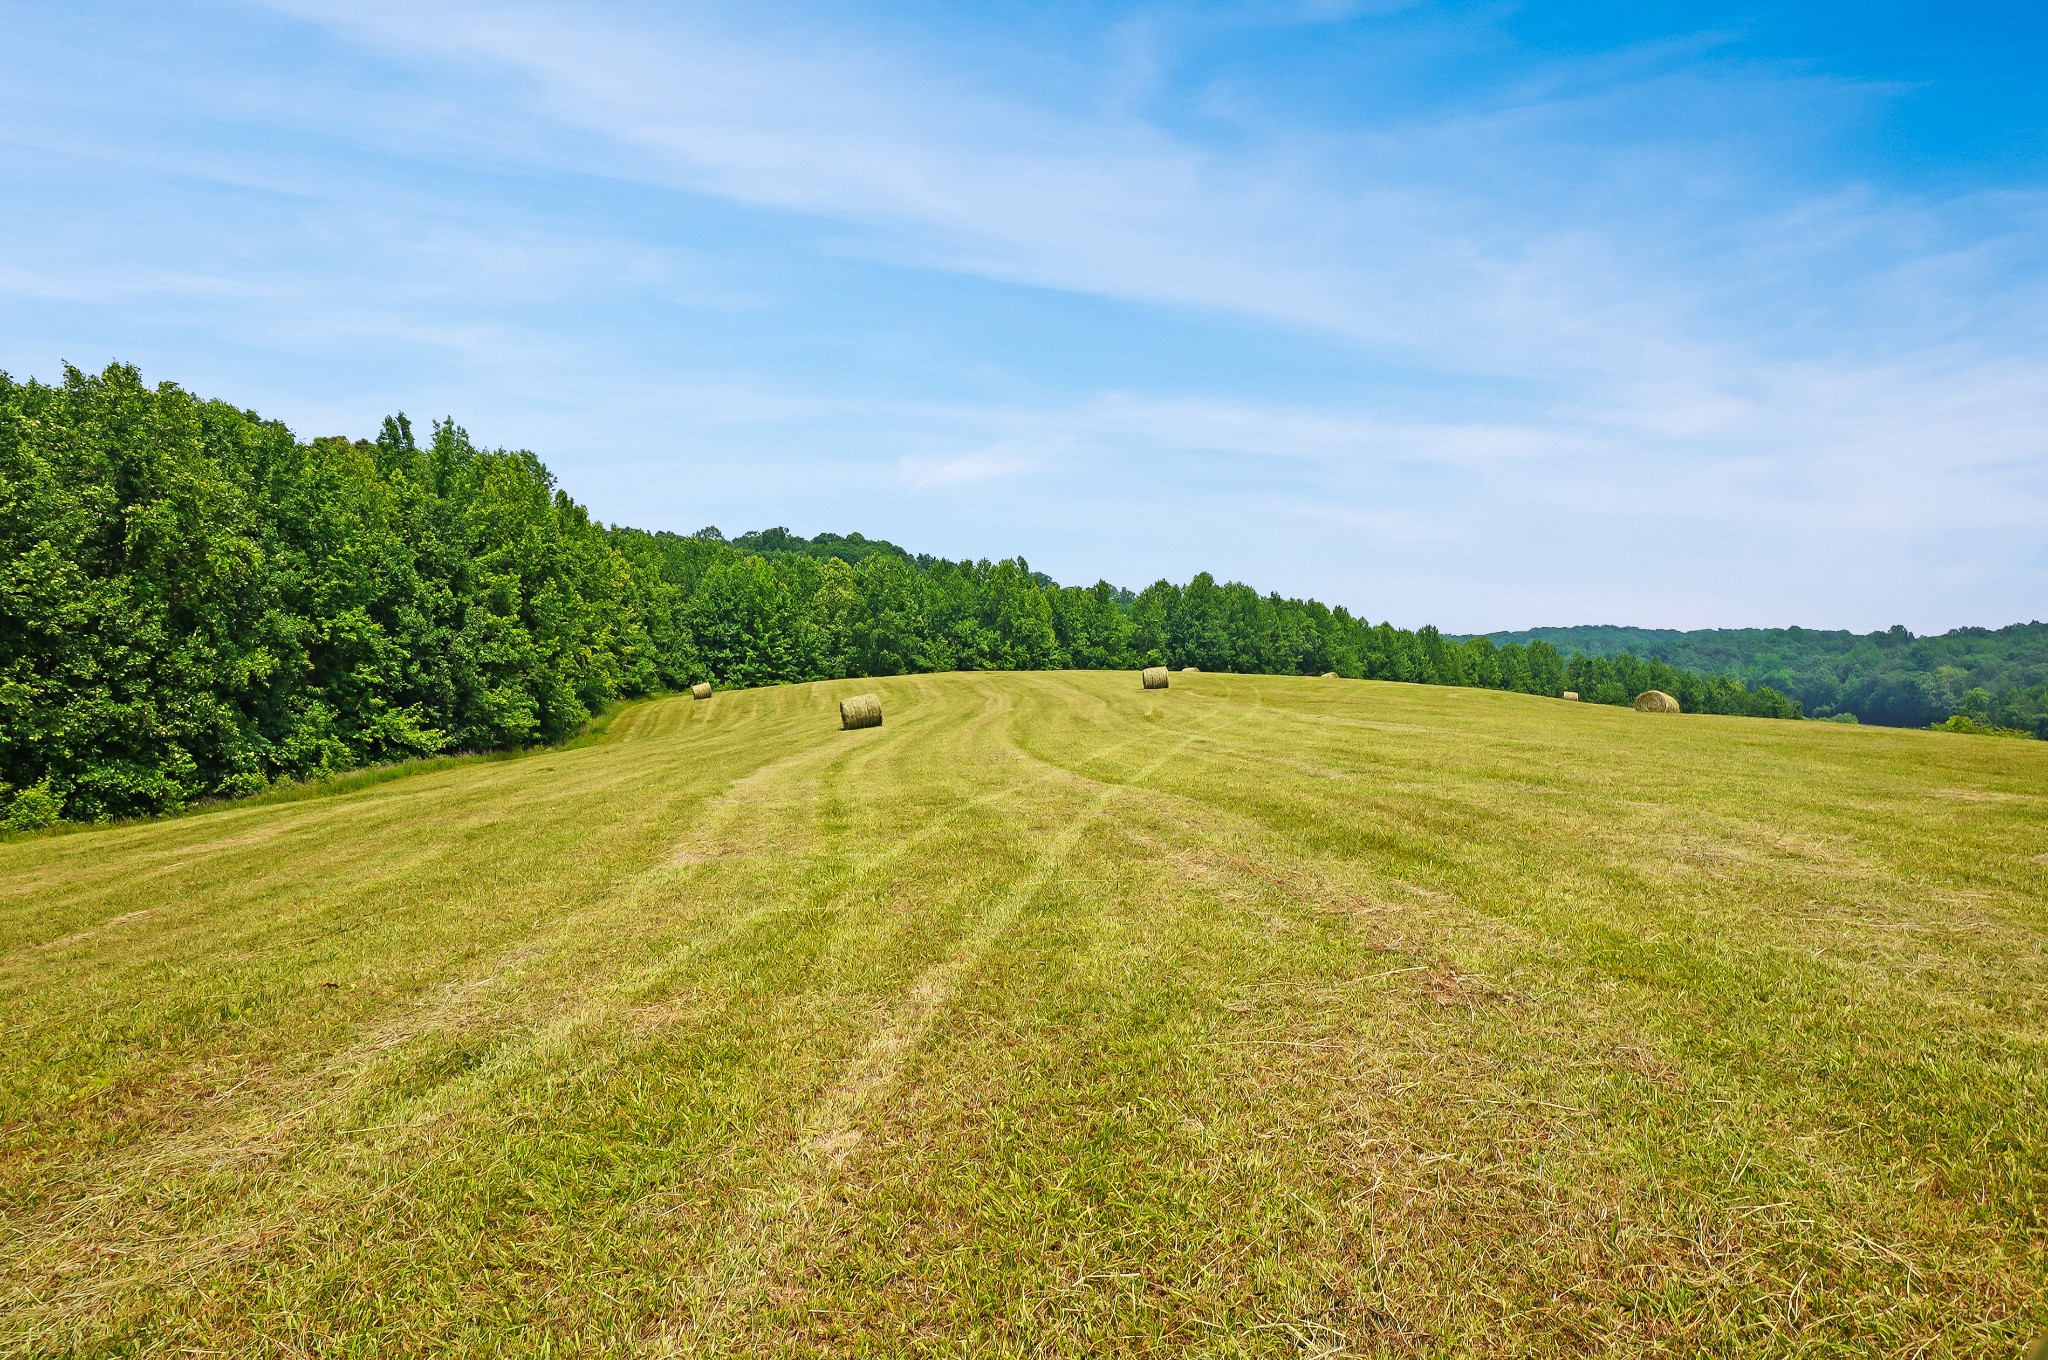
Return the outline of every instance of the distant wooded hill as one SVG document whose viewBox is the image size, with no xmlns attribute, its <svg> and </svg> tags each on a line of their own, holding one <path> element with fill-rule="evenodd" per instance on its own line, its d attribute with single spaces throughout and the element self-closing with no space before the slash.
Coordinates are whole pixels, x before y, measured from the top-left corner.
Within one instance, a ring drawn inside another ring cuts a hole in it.
<svg viewBox="0 0 2048 1360">
<path fill-rule="evenodd" d="M 2028 730 L 2048 739 L 2048 624 L 2037 621 L 1999 628 L 1963 627 L 1936 636 L 1916 636 L 1900 626 L 1867 634 L 1798 628 L 1679 631 L 1610 626 L 1555 627 L 1488 634 L 1497 645 L 1543 641 L 1563 651 L 1598 657 L 1629 655 L 1658 659 L 1677 667 L 1740 679 L 1747 687 L 1768 686 L 1796 698 L 1812 718 L 1849 712 L 1865 723 L 1923 727 L 1963 713 L 1980 723 Z"/>
</svg>

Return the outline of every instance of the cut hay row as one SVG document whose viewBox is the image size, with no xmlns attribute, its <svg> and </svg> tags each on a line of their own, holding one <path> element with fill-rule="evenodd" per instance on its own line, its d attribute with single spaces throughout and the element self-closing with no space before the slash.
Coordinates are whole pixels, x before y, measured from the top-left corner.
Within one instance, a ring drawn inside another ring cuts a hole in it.
<svg viewBox="0 0 2048 1360">
<path fill-rule="evenodd" d="M 854 696 L 839 703 L 842 730 L 853 730 L 883 725 L 879 697 L 871 693 Z M 1636 711 L 1648 713 L 1679 713 L 1682 705 L 1672 696 L 1660 690 L 1648 690 L 1637 696 L 1634 705 Z M 1170 687 L 1170 671 L 1164 664 L 1143 668 L 1139 674 L 1143 690 L 1164 690 Z M 696 699 L 709 698 L 713 689 L 707 682 L 692 686 L 691 692 Z M 1563 701 L 1578 702 L 1581 698 L 1577 691 L 1566 690 L 1560 696 Z M 1342 678 L 1337 671 L 1325 671 L 1319 678 L 1327 680 Z M 1182 667 L 1182 674 L 1200 674 L 1198 667 Z"/>
</svg>

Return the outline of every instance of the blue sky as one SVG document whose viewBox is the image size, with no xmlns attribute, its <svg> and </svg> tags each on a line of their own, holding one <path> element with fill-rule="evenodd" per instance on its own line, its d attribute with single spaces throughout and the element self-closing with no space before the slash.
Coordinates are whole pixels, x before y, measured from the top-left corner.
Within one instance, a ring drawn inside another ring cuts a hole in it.
<svg viewBox="0 0 2048 1360">
<path fill-rule="evenodd" d="M 2048 20 L 2041 6 L 1514 4 L 515 4 L 302 0 L 249 4 L 6 4 L 0 46 L 0 366 L 20 379 L 117 359 L 316 433 L 370 434 L 386 412 L 453 416 L 483 442 L 533 448 L 600 518 L 650 527 L 859 531 L 951 556 L 1021 555 L 1063 581 L 1182 579 L 1197 570 L 1455 631 L 1579 623 L 1947 628 L 2048 616 Z"/>
</svg>

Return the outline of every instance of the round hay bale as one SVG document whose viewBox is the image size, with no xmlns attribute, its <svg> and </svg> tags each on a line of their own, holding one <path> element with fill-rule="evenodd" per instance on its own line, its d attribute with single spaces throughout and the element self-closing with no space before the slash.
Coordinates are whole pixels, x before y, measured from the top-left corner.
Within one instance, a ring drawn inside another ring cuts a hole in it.
<svg viewBox="0 0 2048 1360">
<path fill-rule="evenodd" d="M 1579 692 L 1566 690 L 1562 694 L 1562 699 L 1568 701 L 1579 701 Z"/>
<path fill-rule="evenodd" d="M 1653 689 L 1645 691 L 1636 697 L 1634 706 L 1637 711 L 1655 713 L 1676 713 L 1681 711 L 1679 702 L 1672 696 L 1665 692 Z"/>
<path fill-rule="evenodd" d="M 1199 668 L 1194 666 L 1183 666 L 1180 671 L 1184 674 L 1200 674 Z"/>
<path fill-rule="evenodd" d="M 1152 666 L 1144 668 L 1141 672 L 1141 683 L 1143 688 L 1147 690 L 1165 689 L 1169 687 L 1169 674 L 1165 666 Z"/>
<path fill-rule="evenodd" d="M 1329 671 L 1322 674 L 1321 679 L 1334 679 L 1339 678 L 1338 672 L 1333 671 Z"/>
<path fill-rule="evenodd" d="M 881 705 L 877 694 L 867 693 L 842 700 L 839 707 L 843 731 L 882 726 L 883 721 Z"/>
<path fill-rule="evenodd" d="M 691 693 L 694 699 L 701 700 L 710 698 L 714 690 L 710 682 L 697 682 L 691 686 Z"/>
</svg>

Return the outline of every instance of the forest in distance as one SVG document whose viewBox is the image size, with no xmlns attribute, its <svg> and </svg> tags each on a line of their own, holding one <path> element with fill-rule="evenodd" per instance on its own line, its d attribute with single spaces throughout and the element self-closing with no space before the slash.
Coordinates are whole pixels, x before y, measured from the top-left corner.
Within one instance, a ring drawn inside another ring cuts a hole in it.
<svg viewBox="0 0 2048 1360">
<path fill-rule="evenodd" d="M 1626 652 L 1564 651 L 1548 640 L 1453 639 L 1198 575 L 1185 584 L 1060 586 L 1019 559 L 948 561 L 859 536 L 650 532 L 596 523 L 530 452 L 479 449 L 449 420 L 421 441 L 403 415 L 386 419 L 375 439 L 297 438 L 282 424 L 114 364 L 94 375 L 69 367 L 58 385 L 0 377 L 0 830 L 152 814 L 366 765 L 551 742 L 572 735 L 613 701 L 710 680 L 727 687 L 945 670 L 1173 667 L 1469 685 L 1624 705 L 1648 687 L 1674 693 L 1687 711 L 1797 719 L 1800 704 L 1776 688 Z"/>
<path fill-rule="evenodd" d="M 1868 634 L 1805 628 L 1670 630 L 1604 626 L 1556 627 L 1487 634 L 1496 644 L 1547 642 L 1563 651 L 1599 656 L 1626 654 L 1660 660 L 1680 668 L 1735 676 L 1750 686 L 1770 686 L 1799 701 L 1808 717 L 1854 716 L 1859 722 L 1911 727 L 1934 725 L 1959 715 L 1977 725 L 2027 731 L 2048 739 L 2048 623 L 2037 621 L 1998 628 L 1960 627 L 1938 635 L 1916 636 L 1901 625 Z"/>
</svg>

